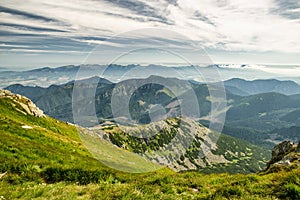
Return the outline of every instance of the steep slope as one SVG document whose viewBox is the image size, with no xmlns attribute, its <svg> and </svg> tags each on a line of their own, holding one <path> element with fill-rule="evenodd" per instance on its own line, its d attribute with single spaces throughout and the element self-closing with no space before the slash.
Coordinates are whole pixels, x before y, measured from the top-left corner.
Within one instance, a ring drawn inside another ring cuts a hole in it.
<svg viewBox="0 0 300 200">
<path fill-rule="evenodd" d="M 0 131 L 1 139 L 0 144 L 0 171 L 15 174 L 21 179 L 15 180 L 11 180 L 12 182 L 17 181 L 36 179 L 44 179 L 47 181 L 53 181 L 52 178 L 53 173 L 64 173 L 69 170 L 77 169 L 91 175 L 95 173 L 94 181 L 100 180 L 102 176 L 105 180 L 105 176 L 109 174 L 113 175 L 117 172 L 105 166 L 93 157 L 83 144 L 78 133 L 77 128 L 87 134 L 86 130 L 57 120 L 44 115 L 29 99 L 20 95 L 13 94 L 8 91 L 0 90 Z M 90 136 L 105 151 L 108 149 L 122 158 L 110 158 L 105 161 L 110 162 L 118 162 L 120 167 L 124 166 L 128 168 L 127 162 L 130 159 L 140 165 L 131 165 L 137 171 L 143 171 L 155 167 L 151 162 L 141 159 L 134 154 L 113 148 L 113 145 L 97 137 Z M 72 179 L 77 177 L 62 177 L 58 175 L 57 179 Z M 87 183 L 93 180 L 77 180 Z"/>
<path fill-rule="evenodd" d="M 17 99 L 14 98 L 17 96 L 6 91 L 1 90 L 0 97 L 0 129 L 1 139 L 0 152 L 1 156 L 0 167 L 1 172 L 6 172 L 19 175 L 17 181 L 12 178 L 11 182 L 15 182 L 40 178 L 38 173 L 45 170 L 50 167 L 57 168 L 63 168 L 65 169 L 79 167 L 85 168 L 88 166 L 95 169 L 99 167 L 101 169 L 106 169 L 94 159 L 84 147 L 80 141 L 75 127 L 48 117 L 43 117 L 39 118 L 32 115 L 20 104 L 22 101 L 27 99 L 21 96 Z M 22 174 L 26 174 L 25 178 Z"/>
</svg>

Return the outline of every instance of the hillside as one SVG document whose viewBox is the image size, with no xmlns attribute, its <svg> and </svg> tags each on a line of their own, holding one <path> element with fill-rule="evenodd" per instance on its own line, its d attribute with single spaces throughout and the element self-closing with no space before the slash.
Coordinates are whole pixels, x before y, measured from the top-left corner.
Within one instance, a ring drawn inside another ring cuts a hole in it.
<svg viewBox="0 0 300 200">
<path fill-rule="evenodd" d="M 46 116 L 31 103 L 29 99 L 21 96 L 12 94 L 6 91 L 0 91 L 0 132 L 1 136 L 0 155 L 0 195 L 2 199 L 92 199 L 196 199 L 272 199 L 276 198 L 289 199 L 299 198 L 300 194 L 299 174 L 300 170 L 296 169 L 274 173 L 265 173 L 242 175 L 216 174 L 205 175 L 198 172 L 190 172 L 176 173 L 166 168 L 154 172 L 143 174 L 129 174 L 108 168 L 95 159 L 91 155 L 83 145 L 74 126 Z M 23 104 L 30 105 L 27 110 Z M 149 166 L 145 162 L 144 166 Z"/>
<path fill-rule="evenodd" d="M 300 102 L 296 96 L 289 96 L 274 92 L 243 96 L 235 95 L 226 90 L 227 108 L 224 132 L 225 134 L 245 140 L 254 144 L 264 146 L 269 148 L 276 144 L 272 139 L 273 135 L 272 131 L 278 129 L 296 126 L 300 126 L 299 116 Z M 136 89 L 132 95 L 129 106 L 131 116 L 136 123 L 145 124 L 149 123 L 157 114 L 154 112 L 157 107 L 158 118 L 160 111 L 164 112 L 171 117 L 176 117 L 180 111 L 179 107 L 176 103 L 180 98 L 185 99 L 189 94 L 189 83 L 196 95 L 201 115 L 201 124 L 210 125 L 207 121 L 212 105 L 216 100 L 210 98 L 210 92 L 207 85 L 195 82 L 188 82 L 174 78 L 166 78 L 162 81 L 169 82 L 172 86 L 171 90 L 179 91 L 180 95 L 175 96 L 168 88 L 158 84 L 147 84 Z M 100 123 L 113 118 L 111 107 L 112 91 L 116 97 L 123 97 L 129 89 L 128 85 L 134 86 L 146 81 L 161 82 L 162 77 L 152 76 L 145 79 L 133 79 L 122 81 L 116 84 L 100 78 L 95 77 L 83 80 L 77 83 L 77 87 L 81 87 L 83 93 L 79 94 L 78 101 L 73 103 L 77 105 L 85 106 L 94 101 L 97 116 Z M 18 85 L 12 85 L 6 88 L 13 92 L 17 92 L 30 98 L 49 115 L 53 117 L 64 121 L 73 122 L 72 103 L 72 94 L 74 86 L 74 82 L 70 82 L 62 85 L 53 85 L 47 88 L 34 87 Z M 94 97 L 89 94 L 85 94 L 85 88 L 95 88 L 96 92 Z M 90 123 L 88 117 L 80 123 L 86 126 L 92 126 L 97 124 Z M 281 82 L 271 80 L 270 83 L 281 85 Z M 114 98 L 122 100 L 116 104 L 123 105 L 122 98 Z M 256 82 L 253 81 L 249 83 L 253 88 Z M 160 109 L 156 105 L 160 105 L 165 109 Z M 193 113 L 193 109 L 190 109 L 189 113 Z M 194 103 L 186 102 L 189 105 Z M 300 137 L 295 137 L 297 141 Z M 281 139 L 289 139 L 284 137 Z"/>
<path fill-rule="evenodd" d="M 97 128 L 103 130 L 102 137 L 121 148 L 140 154 L 156 163 L 167 166 L 176 171 L 191 170 L 195 170 L 207 173 L 215 172 L 243 173 L 256 172 L 263 169 L 267 160 L 269 160 L 269 150 L 252 145 L 245 141 L 222 134 L 217 133 L 212 131 L 198 123 L 188 118 L 170 118 L 166 120 L 156 122 L 146 125 L 132 127 L 126 126 L 119 127 L 114 125 L 106 126 L 101 126 Z"/>
<path fill-rule="evenodd" d="M 15 173 L 34 173 L 27 178 L 35 178 L 30 176 L 48 169 L 49 168 L 60 168 L 64 169 L 77 168 L 87 168 L 91 170 L 100 170 L 106 173 L 110 172 L 113 173 L 108 167 L 106 167 L 93 157 L 82 143 L 76 127 L 67 123 L 59 121 L 44 115 L 30 100 L 20 95 L 16 95 L 1 89 L 0 98 L 0 117 L 1 121 L 0 126 L 1 133 L 0 162 L 0 170 Z M 138 171 L 140 166 L 142 170 L 154 167 L 151 163 L 143 160 L 132 154 L 125 152 L 122 159 L 117 159 L 119 166 L 126 165 L 128 158 L 129 157 L 141 165 L 131 167 Z M 102 147 L 112 149 L 113 145 L 97 138 L 94 138 Z M 113 157 L 110 161 L 116 160 Z"/>
<path fill-rule="evenodd" d="M 27 138 L 44 138 L 46 144 L 54 144 L 46 147 L 50 149 L 56 147 L 52 137 L 60 133 L 68 133 L 71 137 L 74 143 L 79 144 L 83 143 L 94 156 L 109 166 L 118 168 L 123 171 L 135 172 L 144 171 L 151 171 L 162 166 L 167 166 L 176 171 L 187 170 L 199 170 L 204 172 L 219 171 L 217 172 L 245 173 L 258 171 L 264 168 L 268 158 L 268 153 L 265 149 L 259 148 L 244 141 L 229 137 L 223 134 L 219 135 L 189 119 L 169 119 L 165 121 L 159 121 L 151 124 L 134 127 L 104 127 L 89 129 L 79 128 L 81 134 L 78 135 L 76 127 L 53 119 L 42 114 L 43 117 L 26 116 L 21 101 L 31 105 L 31 107 L 42 112 L 27 98 L 4 91 L 1 100 L 1 110 L 3 114 L 2 129 L 4 132 L 3 148 L 12 146 L 16 139 L 21 144 L 16 146 L 25 148 L 24 144 L 28 143 Z M 17 136 L 12 133 L 19 128 L 25 138 L 13 139 Z M 157 167 L 136 154 L 142 154 L 147 159 L 154 160 L 158 165 Z M 182 153 L 168 154 L 164 154 L 169 151 L 182 151 Z M 82 145 L 78 148 L 70 145 L 70 149 L 86 149 Z M 31 154 L 29 150 L 19 149 L 20 152 Z M 39 152 L 39 150 L 33 150 L 34 154 L 45 154 L 45 152 Z M 133 165 L 128 169 L 128 163 L 137 163 Z M 45 162 L 45 158 L 41 158 L 38 162 Z M 220 137 L 215 145 L 214 142 L 216 137 Z M 42 131 L 46 129 L 50 129 L 47 134 Z M 134 132 L 135 137 L 127 133 Z M 120 150 L 125 147 L 128 151 Z M 150 156 L 153 152 L 156 157 Z M 141 134 L 149 136 L 140 137 Z M 15 162 L 13 156 L 11 156 L 12 161 Z M 42 164 L 36 163 L 36 167 Z M 120 148 L 113 147 L 113 144 Z M 161 157 L 156 156 L 161 153 Z M 123 132 L 124 128 L 127 132 Z M 97 144 L 93 143 L 97 140 Z M 7 138 L 7 145 L 5 142 Z"/>
<path fill-rule="evenodd" d="M 232 136 L 237 137 L 262 146 L 271 147 L 276 143 L 272 140 L 274 132 L 274 130 L 296 126 L 300 126 L 299 115 L 300 101 L 292 97 L 277 93 L 262 93 L 264 94 L 259 94 L 242 97 L 228 98 L 227 100 L 230 107 L 227 113 L 225 125 L 223 132 Z M 290 138 L 283 136 L 279 142 Z M 296 134 L 295 140 L 299 140 L 300 136 Z"/>
</svg>

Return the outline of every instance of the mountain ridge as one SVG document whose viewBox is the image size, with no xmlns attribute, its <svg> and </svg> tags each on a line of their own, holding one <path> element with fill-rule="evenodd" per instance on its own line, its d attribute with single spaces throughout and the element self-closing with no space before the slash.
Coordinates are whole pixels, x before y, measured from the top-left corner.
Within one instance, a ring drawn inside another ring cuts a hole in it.
<svg viewBox="0 0 300 200">
<path fill-rule="evenodd" d="M 224 133 L 246 140 L 255 144 L 257 143 L 270 147 L 275 144 L 270 140 L 273 136 L 272 131 L 280 128 L 296 126 L 300 126 L 299 116 L 300 106 L 297 96 L 289 96 L 274 92 L 243 96 L 235 95 L 227 91 L 226 93 L 228 110 L 227 110 Z M 13 85 L 7 88 L 13 91 L 29 97 L 49 115 L 64 121 L 73 122 L 72 103 L 72 98 L 74 82 L 70 82 L 66 84 L 44 88 L 17 85 Z M 178 109 L 174 103 L 183 96 L 174 97 L 170 90 L 160 85 L 154 84 L 148 84 L 137 89 L 133 94 L 130 101 L 130 111 L 134 120 L 140 123 L 148 123 L 151 119 L 151 108 L 155 105 L 160 104 L 170 116 L 175 116 Z M 135 85 L 141 82 L 160 80 L 156 75 L 149 79 L 139 79 L 125 80 L 119 83 L 114 83 L 110 82 L 105 79 L 99 78 L 100 82 L 98 85 L 98 77 L 80 80 L 77 85 L 84 90 L 84 87 L 95 87 L 95 97 L 83 96 L 80 98 L 86 99 L 81 102 L 77 104 L 85 106 L 88 101 L 95 101 L 96 114 L 100 122 L 108 119 L 112 119 L 112 112 L 110 107 L 112 92 L 116 92 L 115 95 L 122 95 L 127 84 Z M 188 81 L 178 80 L 174 78 L 162 79 L 169 82 L 174 82 L 173 89 L 183 92 L 187 90 L 191 87 L 194 91 L 198 101 L 202 116 L 208 116 L 212 103 L 207 85 Z M 201 124 L 210 125 L 205 122 L 201 119 Z M 170 109 L 169 105 L 174 105 Z M 116 90 L 113 89 L 118 86 Z"/>
<path fill-rule="evenodd" d="M 80 65 L 68 65 L 54 68 L 50 67 L 46 67 L 22 71 L 0 71 L 0 87 L 4 88 L 15 83 L 20 83 L 27 85 L 35 86 L 36 85 L 46 87 L 52 84 L 62 84 L 75 79 L 78 75 L 82 78 L 87 78 L 96 75 L 101 76 L 113 82 L 119 82 L 120 80 L 129 79 L 136 77 L 141 78 L 146 78 L 148 74 L 155 74 L 167 77 L 180 77 L 187 80 L 191 79 L 192 80 L 203 82 L 210 79 L 217 81 L 215 74 L 217 70 L 223 78 L 219 77 L 221 80 L 225 81 L 237 77 L 241 77 L 248 80 L 273 78 L 274 74 L 267 73 L 262 71 L 257 68 L 241 67 L 243 68 L 230 68 L 218 67 L 219 65 L 206 66 L 190 65 L 173 66 L 155 65 L 148 64 L 147 66 L 135 64 L 122 65 L 120 64 L 102 65 L 96 64 L 92 65 L 88 64 L 84 64 Z M 280 77 L 279 74 L 276 78 L 280 80 L 290 79 L 300 84 L 298 77 Z M 244 73 L 246 69 L 248 73 Z M 235 76 L 232 74 L 238 74 Z M 205 78 L 202 76 L 205 75 Z M 80 72 L 80 74 L 76 73 Z"/>
<path fill-rule="evenodd" d="M 247 94 L 251 95 L 270 92 L 275 92 L 287 95 L 292 95 L 299 94 L 300 92 L 300 85 L 299 85 L 293 81 L 280 81 L 276 79 L 258 79 L 249 81 L 242 79 L 238 78 L 235 78 L 224 81 L 224 85 L 228 87 L 229 86 L 236 88 L 246 93 Z M 236 92 L 234 93 L 236 94 L 240 94 L 242 93 Z"/>
</svg>

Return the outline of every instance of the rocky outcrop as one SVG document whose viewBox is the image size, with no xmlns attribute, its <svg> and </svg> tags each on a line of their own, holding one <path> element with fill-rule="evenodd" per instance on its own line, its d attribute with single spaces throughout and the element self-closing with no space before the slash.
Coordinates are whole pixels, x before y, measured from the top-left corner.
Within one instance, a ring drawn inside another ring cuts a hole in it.
<svg viewBox="0 0 300 200">
<path fill-rule="evenodd" d="M 22 108 L 22 110 L 18 109 L 20 112 L 38 117 L 45 117 L 45 116 L 42 110 L 41 110 L 29 99 L 28 98 L 18 94 L 14 94 L 7 90 L 0 90 L 0 98 L 7 98 L 11 99 Z"/>
<path fill-rule="evenodd" d="M 121 148 L 134 151 L 136 153 L 138 153 L 146 159 L 150 160 L 155 163 L 166 166 L 175 171 L 195 170 L 213 165 L 214 164 L 221 164 L 232 163 L 222 155 L 217 154 L 218 147 L 213 139 L 211 139 L 213 132 L 207 128 L 199 125 L 198 123 L 191 119 L 183 117 L 179 120 L 178 118 L 170 118 L 166 120 L 157 121 L 146 125 L 132 126 L 116 126 L 112 125 L 108 126 L 106 122 L 103 126 L 91 128 L 94 130 L 101 129 L 105 131 L 101 135 L 103 139 L 105 139 Z"/>
<path fill-rule="evenodd" d="M 240 172 L 246 172 L 262 170 L 261 167 L 265 167 L 265 160 L 267 159 L 259 148 L 227 136 L 215 132 L 203 126 L 192 119 L 185 117 L 180 118 L 171 118 L 142 125 L 128 126 L 109 123 L 103 123 L 102 125 L 91 128 L 89 130 L 96 132 L 98 136 L 114 145 L 118 148 L 136 153 L 145 159 L 159 165 L 166 166 L 175 171 L 199 170 L 208 173 L 218 170 L 219 172 L 228 171 L 233 173 Z M 254 157 L 258 153 L 263 156 L 259 160 Z"/>
<path fill-rule="evenodd" d="M 291 141 L 285 141 L 275 146 L 272 151 L 272 157 L 270 161 L 268 162 L 266 171 L 269 171 L 273 169 L 283 168 L 288 167 L 294 165 L 300 167 L 300 140 L 298 144 L 296 144 Z"/>
</svg>

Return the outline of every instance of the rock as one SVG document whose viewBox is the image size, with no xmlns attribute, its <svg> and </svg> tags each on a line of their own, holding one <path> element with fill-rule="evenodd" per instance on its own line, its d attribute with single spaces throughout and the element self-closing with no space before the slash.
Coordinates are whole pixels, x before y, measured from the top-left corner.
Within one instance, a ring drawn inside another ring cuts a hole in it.
<svg viewBox="0 0 300 200">
<path fill-rule="evenodd" d="M 24 129 L 34 129 L 32 127 L 27 125 L 20 126 Z"/>
<path fill-rule="evenodd" d="M 11 99 L 16 103 L 20 105 L 25 111 L 24 114 L 27 114 L 32 115 L 38 117 L 45 117 L 45 116 L 42 110 L 39 109 L 31 100 L 24 96 L 18 94 L 14 94 L 7 90 L 0 90 L 0 98 L 7 98 Z"/>
<path fill-rule="evenodd" d="M 274 166 L 278 167 L 284 167 L 292 165 L 294 162 L 298 162 L 300 157 L 300 153 L 299 155 L 300 149 L 300 140 L 297 146 L 293 141 L 285 141 L 275 146 L 272 151 L 272 157 L 270 161 L 268 162 L 266 171 L 267 170 L 268 170 Z M 298 165 L 299 167 L 299 163 L 295 163 Z"/>
<path fill-rule="evenodd" d="M 7 173 L 8 172 L 5 172 L 0 174 L 0 179 L 4 177 Z"/>
<path fill-rule="evenodd" d="M 294 142 L 290 141 L 285 141 L 275 146 L 272 151 L 272 160 L 280 160 L 294 148 Z"/>
<path fill-rule="evenodd" d="M 28 106 L 32 114 L 33 115 L 37 117 L 45 117 L 45 116 L 42 110 L 40 110 L 31 100 L 29 103 L 28 101 Z"/>
</svg>

